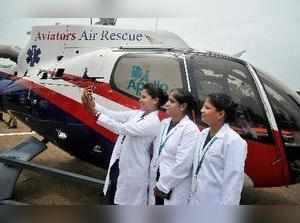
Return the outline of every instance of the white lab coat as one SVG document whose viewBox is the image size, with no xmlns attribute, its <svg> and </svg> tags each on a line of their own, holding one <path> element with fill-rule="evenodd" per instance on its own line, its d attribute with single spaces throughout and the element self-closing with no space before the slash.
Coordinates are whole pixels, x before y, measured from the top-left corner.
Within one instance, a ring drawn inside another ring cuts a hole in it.
<svg viewBox="0 0 300 223">
<path fill-rule="evenodd" d="M 155 204 L 155 199 L 153 191 L 155 184 L 162 192 L 168 193 L 171 189 L 172 192 L 170 200 L 164 200 L 164 205 L 182 205 L 187 204 L 189 192 L 191 185 L 192 171 L 193 153 L 197 137 L 199 134 L 199 130 L 195 123 L 190 120 L 188 116 L 185 116 L 180 122 L 167 133 L 167 130 L 171 121 L 171 117 L 162 121 L 161 126 L 160 135 L 156 138 L 151 166 L 149 200 L 149 204 Z M 160 143 L 161 145 L 167 137 L 169 137 L 164 146 L 159 154 Z M 158 167 L 160 171 L 160 177 L 158 182 L 156 182 L 156 178 Z"/>
<path fill-rule="evenodd" d="M 210 128 L 204 129 L 198 138 L 194 155 L 193 168 L 193 177 L 190 198 L 189 205 L 239 205 L 244 179 L 244 167 L 247 154 L 247 143 L 233 130 L 232 130 L 228 124 L 224 124 L 214 137 L 208 142 L 203 149 L 203 145 L 209 132 Z M 198 164 L 206 149 L 208 149 L 197 176 L 196 171 Z"/>
<path fill-rule="evenodd" d="M 118 158 L 119 160 L 119 174 L 117 182 L 117 187 L 114 200 L 116 204 L 125 205 L 147 205 L 148 197 L 149 172 L 150 162 L 150 154 L 149 150 L 158 131 L 160 126 L 160 121 L 158 115 L 158 111 L 155 111 L 148 114 L 141 119 L 144 112 L 140 110 L 124 111 L 121 112 L 109 110 L 97 104 L 96 106 L 96 110 L 102 112 L 97 121 L 97 124 L 104 126 L 119 135 L 114 147 L 109 166 L 108 172 L 103 190 L 104 194 L 106 194 L 109 183 L 109 175 L 111 167 Z M 125 140 L 123 142 L 123 136 L 126 136 Z"/>
</svg>

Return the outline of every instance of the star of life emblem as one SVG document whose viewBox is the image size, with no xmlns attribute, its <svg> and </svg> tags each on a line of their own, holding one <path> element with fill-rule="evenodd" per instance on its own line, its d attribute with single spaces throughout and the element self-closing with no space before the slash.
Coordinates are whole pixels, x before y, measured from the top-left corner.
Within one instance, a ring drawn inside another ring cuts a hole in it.
<svg viewBox="0 0 300 223">
<path fill-rule="evenodd" d="M 32 47 L 27 50 L 27 56 L 26 60 L 27 64 L 28 64 L 32 67 L 36 64 L 38 64 L 40 60 L 41 49 L 36 46 L 38 45 L 32 45 Z"/>
</svg>

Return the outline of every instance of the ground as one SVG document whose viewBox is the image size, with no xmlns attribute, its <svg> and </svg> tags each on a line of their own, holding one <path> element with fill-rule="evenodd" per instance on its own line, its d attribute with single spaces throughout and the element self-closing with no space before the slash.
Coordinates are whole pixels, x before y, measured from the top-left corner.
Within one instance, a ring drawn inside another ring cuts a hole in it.
<svg viewBox="0 0 300 223">
<path fill-rule="evenodd" d="M 17 182 L 14 199 L 20 202 L 41 205 L 70 205 L 91 204 L 91 205 L 104 203 L 104 199 L 101 193 L 101 188 L 91 184 L 85 184 L 49 176 L 42 175 L 38 173 L 26 170 L 23 170 Z M 106 172 L 102 169 L 88 163 L 79 160 L 48 142 L 48 149 L 34 158 L 32 162 L 45 165 L 52 167 L 61 169 L 84 175 L 101 179 L 104 179 Z M 41 139 L 41 137 L 36 134 L 19 136 L 14 135 L 10 136 L 3 134 L 17 132 L 28 133 L 32 131 L 18 120 L 18 129 L 8 129 L 6 124 L 0 121 L 0 152 L 7 149 L 12 148 L 20 142 L 29 137 L 34 136 Z M 8 120 L 7 115 L 3 119 Z"/>
<path fill-rule="evenodd" d="M 91 185 L 43 175 L 31 171 L 23 170 L 17 182 L 14 197 L 16 201 L 37 205 L 88 205 L 105 204 L 104 198 L 101 192 L 101 188 Z M 102 169 L 88 163 L 79 160 L 58 148 L 52 144 L 48 143 L 48 149 L 37 157 L 33 159 L 33 162 L 93 177 L 104 179 L 106 172 Z M 256 204 L 300 204 L 300 184 L 295 184 L 288 187 L 264 188 L 254 189 L 247 194 L 247 203 Z M 20 142 L 31 135 L 23 135 L 19 136 L 13 135 L 7 135 L 7 133 L 17 133 L 24 132 L 31 133 L 30 129 L 18 120 L 18 129 L 9 129 L 5 123 L 0 122 L 0 152 L 7 149 L 12 148 Z M 31 134 L 38 138 L 42 138 L 35 134 Z M 8 121 L 8 117 L 5 114 L 4 118 Z"/>
</svg>

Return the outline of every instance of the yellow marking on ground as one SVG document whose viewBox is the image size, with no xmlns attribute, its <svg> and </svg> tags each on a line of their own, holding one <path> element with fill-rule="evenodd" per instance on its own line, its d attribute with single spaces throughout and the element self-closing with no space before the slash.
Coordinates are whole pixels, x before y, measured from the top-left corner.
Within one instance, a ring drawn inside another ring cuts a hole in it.
<svg viewBox="0 0 300 223">
<path fill-rule="evenodd" d="M 33 135 L 37 133 L 33 131 L 29 132 L 20 132 L 6 133 L 0 133 L 0 137 L 3 136 L 14 136 L 29 135 Z"/>
</svg>

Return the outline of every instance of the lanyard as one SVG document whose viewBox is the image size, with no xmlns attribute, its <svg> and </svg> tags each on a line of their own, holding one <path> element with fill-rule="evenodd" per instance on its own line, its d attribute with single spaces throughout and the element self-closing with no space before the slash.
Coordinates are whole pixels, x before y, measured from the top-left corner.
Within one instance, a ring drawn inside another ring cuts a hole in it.
<svg viewBox="0 0 300 223">
<path fill-rule="evenodd" d="M 163 140 L 164 134 L 165 136 L 165 130 L 168 129 L 166 128 L 170 126 L 166 125 L 165 126 L 162 133 L 160 141 L 159 152 L 159 156 L 161 152 L 166 143 L 170 137 L 171 136 L 173 135 L 175 129 L 174 128 L 173 132 L 169 135 Z"/>
<path fill-rule="evenodd" d="M 198 164 L 196 171 L 195 176 L 197 176 L 203 163 L 205 156 L 210 147 L 214 142 L 217 138 L 215 137 L 214 136 L 206 147 L 206 149 L 203 154 Z M 204 149 L 205 147 L 201 149 L 199 149 L 198 158 L 200 155 L 200 151 Z"/>
<path fill-rule="evenodd" d="M 145 113 L 143 113 L 140 118 L 140 119 L 136 121 L 139 122 L 143 120 L 146 115 L 149 115 Z"/>
</svg>

